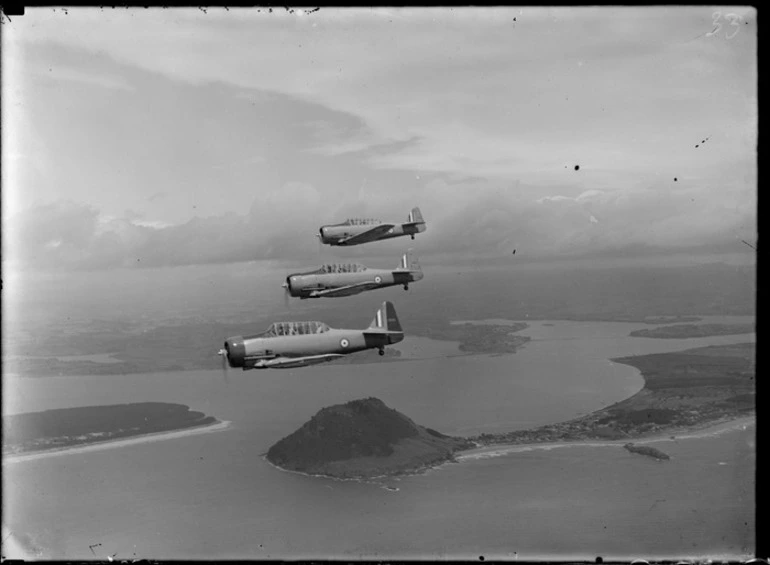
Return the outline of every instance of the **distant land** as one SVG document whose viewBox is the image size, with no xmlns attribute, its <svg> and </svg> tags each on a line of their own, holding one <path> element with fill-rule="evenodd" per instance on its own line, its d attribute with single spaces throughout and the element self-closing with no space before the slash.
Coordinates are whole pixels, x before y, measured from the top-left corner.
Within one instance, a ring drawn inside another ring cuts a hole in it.
<svg viewBox="0 0 770 565">
<path fill-rule="evenodd" d="M 465 323 L 461 324 L 441 324 L 416 330 L 417 335 L 437 340 L 460 341 L 459 350 L 467 353 L 480 354 L 509 354 L 514 353 L 532 338 L 525 336 L 518 336 L 513 334 L 529 327 L 527 323 L 517 323 L 509 325 L 481 324 Z"/>
<path fill-rule="evenodd" d="M 424 265 L 425 279 L 405 292 L 388 289 L 369 292 L 339 300 L 292 302 L 292 311 L 286 311 L 279 294 L 272 300 L 272 290 L 254 290 L 247 276 L 240 279 L 216 278 L 217 284 L 228 288 L 228 292 L 201 293 L 201 282 L 184 278 L 171 284 L 161 271 L 143 270 L 141 288 L 124 283 L 126 292 L 116 296 L 114 287 L 92 277 L 70 287 L 41 279 L 31 280 L 12 308 L 3 311 L 3 321 L 10 330 L 3 332 L 3 373 L 31 377 L 82 375 L 112 375 L 174 371 L 219 369 L 220 359 L 216 354 L 226 337 L 259 332 L 275 321 L 308 319 L 321 320 L 332 327 L 365 328 L 379 300 L 393 297 L 405 334 L 459 341 L 466 353 L 505 353 L 516 349 L 522 336 L 512 341 L 500 334 L 499 347 L 488 345 L 483 329 L 450 327 L 450 321 L 486 319 L 529 320 L 617 321 L 662 324 L 694 322 L 707 315 L 736 316 L 756 314 L 756 267 L 714 263 L 694 266 L 664 266 L 596 268 L 556 267 L 541 270 L 497 269 L 475 269 L 451 274 Z M 370 355 L 353 355 L 348 363 L 374 361 Z M 398 358 L 388 354 L 382 359 L 375 354 L 376 361 Z"/>
<path fill-rule="evenodd" d="M 704 337 L 720 335 L 733 335 L 753 333 L 756 331 L 756 326 L 752 323 L 747 324 L 682 324 L 665 326 L 649 329 L 644 329 L 632 331 L 629 335 L 633 337 L 659 338 L 662 339 L 674 339 Z"/>
<path fill-rule="evenodd" d="M 696 322 L 701 320 L 703 318 L 696 316 L 657 316 L 653 317 L 645 317 L 642 321 L 648 324 L 663 324 L 679 322 Z"/>
<path fill-rule="evenodd" d="M 532 429 L 493 434 L 483 434 L 469 438 L 480 445 L 503 444 L 521 444 L 598 439 L 620 439 L 645 437 L 676 429 L 698 427 L 749 415 L 755 411 L 755 343 L 704 347 L 678 352 L 617 358 L 612 361 L 633 366 L 640 370 L 645 381 L 642 390 L 625 400 L 573 420 Z"/>
<path fill-rule="evenodd" d="M 122 338 L 125 342 L 123 351 L 109 355 L 102 353 L 74 356 L 11 358 L 4 359 L 4 371 L 30 377 L 77 376 L 88 375 L 117 375 L 169 371 L 217 369 L 221 367 L 219 359 L 202 349 L 189 355 L 180 350 L 177 357 L 162 354 L 155 350 L 160 344 L 167 343 L 169 351 L 184 346 L 183 336 L 189 330 L 184 326 L 173 331 L 163 332 L 163 337 L 153 344 L 146 343 L 136 344 L 136 336 L 128 335 Z M 410 334 L 434 339 L 460 342 L 457 351 L 469 354 L 513 354 L 531 338 L 513 334 L 529 326 L 524 323 L 508 325 L 451 324 L 447 322 L 437 322 L 435 326 L 415 330 Z M 380 356 L 376 348 L 354 353 L 329 362 L 330 365 L 348 365 L 399 361 L 402 352 L 393 347 L 386 347 L 384 356 Z M 113 351 L 120 347 L 120 337 L 115 336 L 105 348 L 109 347 Z M 103 343 L 106 339 L 100 335 L 96 343 Z"/>
<path fill-rule="evenodd" d="M 705 426 L 749 415 L 755 411 L 755 344 L 745 344 L 704 347 L 681 352 L 618 358 L 613 361 L 638 367 L 646 382 L 641 391 L 627 399 L 574 420 L 531 429 L 493 434 L 486 433 L 468 438 L 452 437 L 420 426 L 375 398 L 355 401 L 322 409 L 299 429 L 271 447 L 266 459 L 282 468 L 311 474 L 343 478 L 365 478 L 417 472 L 453 459 L 458 451 L 494 444 L 533 444 L 605 439 L 613 440 L 649 437 L 678 430 Z M 629 442 L 623 446 L 627 451 L 666 461 L 670 457 L 658 449 Z"/>
<path fill-rule="evenodd" d="M 322 409 L 299 429 L 272 446 L 267 453 L 267 460 L 283 469 L 338 478 L 368 478 L 412 472 L 448 461 L 456 451 L 474 446 L 465 439 L 447 436 L 431 429 L 420 426 L 404 415 L 386 406 L 380 399 L 366 398 Z"/>
<path fill-rule="evenodd" d="M 207 426 L 219 423 L 216 418 L 191 410 L 187 405 L 155 402 L 57 409 L 3 416 L 3 456 L 87 445 L 150 434 Z"/>
</svg>

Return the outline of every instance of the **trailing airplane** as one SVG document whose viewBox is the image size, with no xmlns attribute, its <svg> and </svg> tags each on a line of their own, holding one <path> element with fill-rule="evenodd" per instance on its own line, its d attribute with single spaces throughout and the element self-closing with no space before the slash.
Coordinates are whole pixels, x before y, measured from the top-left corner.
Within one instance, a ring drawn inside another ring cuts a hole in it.
<svg viewBox="0 0 770 565">
<path fill-rule="evenodd" d="M 367 329 L 362 330 L 329 328 L 325 323 L 314 321 L 273 323 L 264 333 L 248 336 L 239 336 L 228 338 L 219 353 L 230 367 L 243 369 L 294 368 L 330 361 L 351 353 L 367 349 L 378 348 L 380 355 L 384 355 L 384 346 L 403 341 L 404 335 L 392 303 L 386 300 L 377 311 L 374 319 Z"/>
<path fill-rule="evenodd" d="M 403 256 L 399 266 L 394 269 L 372 269 L 362 265 L 353 263 L 341 264 L 327 264 L 316 270 L 300 273 L 290 274 L 282 285 L 288 295 L 304 299 L 326 297 L 341 297 L 354 295 L 365 291 L 397 285 L 402 285 L 407 291 L 409 283 L 421 280 L 423 276 L 421 268 L 410 248 Z"/>
<path fill-rule="evenodd" d="M 419 208 L 415 207 L 410 213 L 406 223 L 387 223 L 374 219 L 367 219 L 353 218 L 339 224 L 327 225 L 320 228 L 318 236 L 322 243 L 334 246 L 350 246 L 397 237 L 409 235 L 413 240 L 415 234 L 426 231 L 426 225 Z"/>
</svg>

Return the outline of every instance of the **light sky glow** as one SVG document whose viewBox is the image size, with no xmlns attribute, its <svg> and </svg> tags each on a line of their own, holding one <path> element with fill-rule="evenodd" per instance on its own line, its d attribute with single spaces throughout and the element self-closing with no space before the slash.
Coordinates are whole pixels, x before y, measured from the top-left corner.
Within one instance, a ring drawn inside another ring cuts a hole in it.
<svg viewBox="0 0 770 565">
<path fill-rule="evenodd" d="M 516 247 L 538 257 L 575 257 L 644 246 L 680 251 L 712 244 L 723 251 L 739 238 L 756 241 L 757 58 L 756 10 L 734 7 L 393 9 L 324 9 L 301 16 L 283 10 L 229 9 L 71 9 L 31 8 L 3 29 L 3 264 L 12 268 L 73 270 L 317 257 L 317 227 L 355 215 L 403 222 L 412 206 L 419 205 L 429 225 L 419 242 L 421 254 L 494 254 Z M 380 243 L 368 253 L 391 255 L 403 244 Z"/>
</svg>

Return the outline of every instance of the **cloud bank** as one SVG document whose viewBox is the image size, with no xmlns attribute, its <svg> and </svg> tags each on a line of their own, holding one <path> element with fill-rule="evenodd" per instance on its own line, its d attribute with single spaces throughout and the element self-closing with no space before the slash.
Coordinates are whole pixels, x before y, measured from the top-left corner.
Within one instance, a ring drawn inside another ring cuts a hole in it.
<svg viewBox="0 0 770 565">
<path fill-rule="evenodd" d="M 534 8 L 325 10 L 303 15 L 252 10 L 68 10 L 34 9 L 3 33 L 3 267 L 30 269 L 96 269 L 237 262 L 259 259 L 314 260 L 319 257 L 315 235 L 319 226 L 354 215 L 404 221 L 412 206 L 420 206 L 429 226 L 413 245 L 421 255 L 480 257 L 525 249 L 530 256 L 561 258 L 645 248 L 680 250 L 756 238 L 756 11 L 738 8 L 745 26 L 733 38 L 703 36 L 712 29 L 712 9 L 686 8 Z M 397 240 L 331 253 L 350 258 L 394 254 L 412 242 Z"/>
</svg>

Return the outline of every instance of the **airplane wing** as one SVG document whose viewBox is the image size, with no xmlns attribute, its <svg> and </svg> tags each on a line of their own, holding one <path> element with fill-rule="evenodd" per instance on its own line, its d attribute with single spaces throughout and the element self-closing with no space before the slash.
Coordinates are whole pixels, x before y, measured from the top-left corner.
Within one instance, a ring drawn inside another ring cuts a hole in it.
<svg viewBox="0 0 770 565">
<path fill-rule="evenodd" d="M 313 364 L 317 364 L 333 360 L 345 356 L 342 354 L 323 354 L 318 355 L 299 357 L 278 357 L 271 359 L 264 359 L 256 362 L 251 366 L 254 368 L 291 368 L 300 367 Z"/>
<path fill-rule="evenodd" d="M 313 291 L 310 296 L 317 297 L 339 297 L 350 296 L 368 290 L 374 289 L 380 287 L 382 284 L 372 281 L 370 282 L 365 282 L 353 284 L 326 290 Z"/>
<path fill-rule="evenodd" d="M 394 224 L 379 224 L 364 232 L 340 240 L 339 243 L 350 244 L 360 244 L 375 241 L 393 229 Z"/>
</svg>

